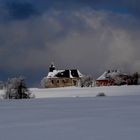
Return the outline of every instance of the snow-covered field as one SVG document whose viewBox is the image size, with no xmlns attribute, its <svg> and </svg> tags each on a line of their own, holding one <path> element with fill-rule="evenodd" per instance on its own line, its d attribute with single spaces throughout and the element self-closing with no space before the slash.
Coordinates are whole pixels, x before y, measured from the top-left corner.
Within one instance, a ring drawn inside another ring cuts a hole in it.
<svg viewBox="0 0 140 140">
<path fill-rule="evenodd" d="M 32 88 L 28 89 L 35 95 L 36 98 L 55 98 L 72 97 L 96 97 L 99 93 L 103 93 L 107 96 L 118 96 L 135 95 L 140 95 L 140 86 L 112 86 L 108 87 L 106 86 L 104 87 L 89 87 L 85 88 L 75 87 L 57 88 L 50 88 L 46 89 Z M 4 94 L 4 90 L 0 90 L 0 95 Z"/>
<path fill-rule="evenodd" d="M 35 94 L 37 99 L 25 100 L 0 100 L 0 140 L 139 140 L 140 136 L 140 86 L 124 86 L 120 87 L 107 87 L 85 88 L 70 88 L 48 89 L 30 89 Z M 94 97 L 100 92 L 103 92 L 108 96 L 104 97 Z M 4 91 L 0 91 L 1 94 Z"/>
<path fill-rule="evenodd" d="M 75 87 L 59 88 L 41 89 L 33 88 L 29 90 L 31 90 L 34 95 L 35 93 L 36 98 L 50 98 L 67 97 L 94 97 L 99 93 L 103 93 L 101 92 L 105 93 L 106 96 L 118 96 L 135 95 L 140 95 L 140 86 L 112 86 L 108 87 L 99 87 L 85 88 Z"/>
</svg>

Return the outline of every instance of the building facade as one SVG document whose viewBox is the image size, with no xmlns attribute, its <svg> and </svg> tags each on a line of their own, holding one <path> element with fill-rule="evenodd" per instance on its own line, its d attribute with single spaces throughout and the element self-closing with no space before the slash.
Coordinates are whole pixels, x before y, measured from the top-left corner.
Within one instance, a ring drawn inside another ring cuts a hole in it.
<svg viewBox="0 0 140 140">
<path fill-rule="evenodd" d="M 104 86 L 119 85 L 124 85 L 128 84 L 129 76 L 127 74 L 123 73 L 119 72 L 121 71 L 115 70 L 107 70 L 109 71 L 105 71 L 97 80 L 96 78 L 96 85 L 99 86 Z"/>
<path fill-rule="evenodd" d="M 58 70 L 57 71 L 55 67 L 52 63 L 49 68 L 49 72 L 47 76 L 43 78 L 43 79 L 41 83 L 42 87 L 45 88 L 50 88 L 65 87 L 74 86 L 78 86 L 79 82 L 83 76 L 79 71 L 80 70 L 74 69 Z"/>
</svg>

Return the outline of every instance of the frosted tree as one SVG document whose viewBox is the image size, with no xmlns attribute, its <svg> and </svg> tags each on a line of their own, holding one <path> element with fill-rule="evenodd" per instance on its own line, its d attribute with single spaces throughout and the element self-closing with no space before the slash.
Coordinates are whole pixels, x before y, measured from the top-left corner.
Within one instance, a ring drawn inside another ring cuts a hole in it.
<svg viewBox="0 0 140 140">
<path fill-rule="evenodd" d="M 15 78 L 9 79 L 8 80 L 6 84 L 6 86 L 4 98 L 7 99 L 28 99 L 34 97 L 30 91 L 28 89 L 25 82 L 24 78 L 20 77 L 19 78 Z"/>
<path fill-rule="evenodd" d="M 48 79 L 45 77 L 41 80 L 41 87 L 43 88 L 47 88 Z"/>
<path fill-rule="evenodd" d="M 2 81 L 0 81 L 0 89 L 3 89 L 4 87 L 4 82 Z"/>
<path fill-rule="evenodd" d="M 80 81 L 80 86 L 83 87 L 92 87 L 94 82 L 93 78 L 91 77 L 93 76 L 84 76 Z"/>
</svg>

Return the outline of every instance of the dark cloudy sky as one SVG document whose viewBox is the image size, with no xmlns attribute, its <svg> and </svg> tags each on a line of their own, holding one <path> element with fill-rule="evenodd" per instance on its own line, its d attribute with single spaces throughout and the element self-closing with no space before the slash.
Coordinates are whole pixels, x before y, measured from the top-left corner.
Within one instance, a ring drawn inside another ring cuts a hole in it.
<svg viewBox="0 0 140 140">
<path fill-rule="evenodd" d="M 0 80 L 7 80 L 8 77 L 12 77 L 20 75 L 24 75 L 30 86 L 39 86 L 41 80 L 48 72 L 48 67 L 52 60 L 59 69 L 73 68 L 77 68 L 84 74 L 91 74 L 95 78 L 96 78 L 107 69 L 119 69 L 128 72 L 140 71 L 140 0 L 0 0 Z"/>
</svg>

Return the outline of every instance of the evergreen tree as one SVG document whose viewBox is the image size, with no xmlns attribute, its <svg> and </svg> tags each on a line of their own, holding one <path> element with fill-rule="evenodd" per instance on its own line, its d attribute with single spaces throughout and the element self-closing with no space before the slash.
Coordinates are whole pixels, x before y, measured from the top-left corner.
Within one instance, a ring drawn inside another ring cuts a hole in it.
<svg viewBox="0 0 140 140">
<path fill-rule="evenodd" d="M 132 77 L 133 77 L 133 83 L 134 85 L 138 85 L 138 82 L 139 76 L 138 72 L 135 72 Z"/>
</svg>

